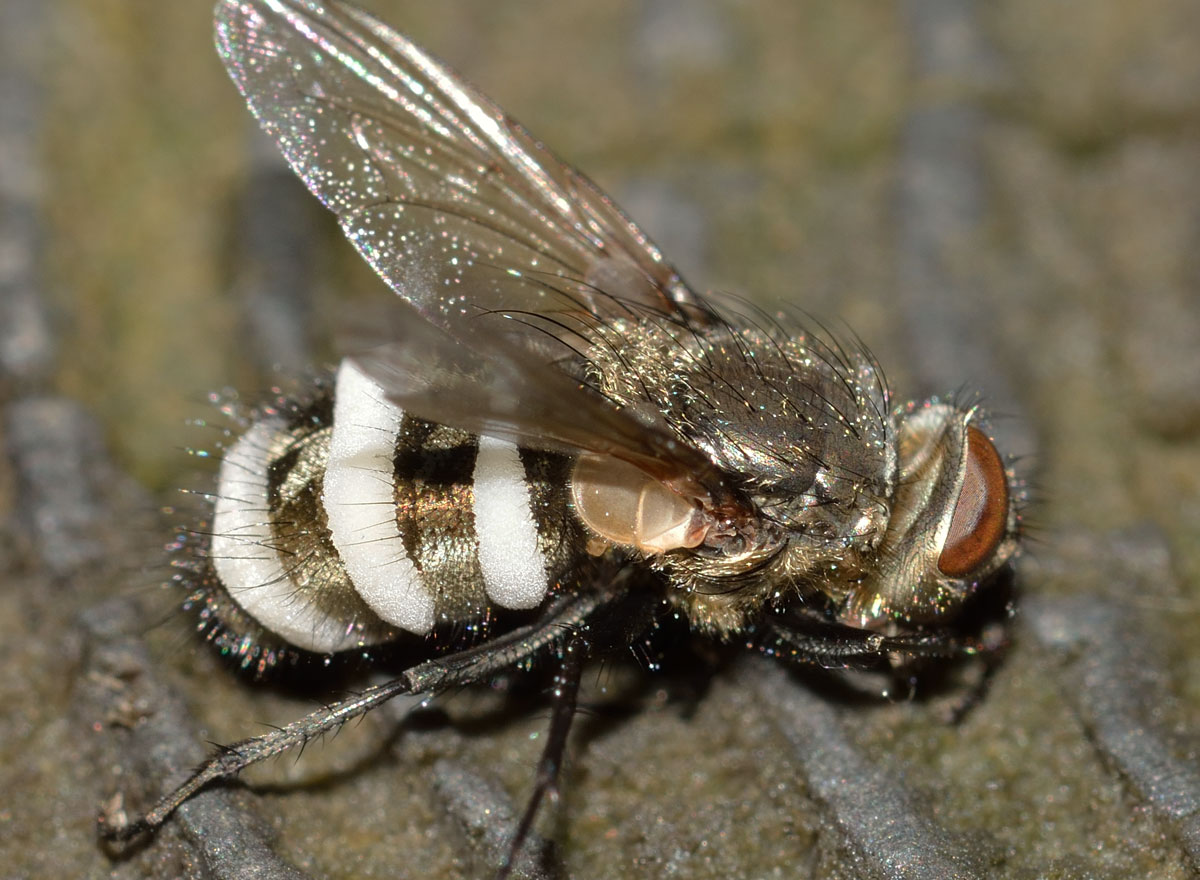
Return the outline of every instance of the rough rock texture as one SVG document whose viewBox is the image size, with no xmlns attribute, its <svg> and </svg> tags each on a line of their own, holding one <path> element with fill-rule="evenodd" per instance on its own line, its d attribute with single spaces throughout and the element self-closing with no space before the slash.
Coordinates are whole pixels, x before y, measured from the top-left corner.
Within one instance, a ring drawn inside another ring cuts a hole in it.
<svg viewBox="0 0 1200 880">
<path fill-rule="evenodd" d="M 891 704 L 835 698 L 753 657 L 734 663 L 700 689 L 685 675 L 645 676 L 617 665 L 587 683 L 597 710 L 578 721 L 564 799 L 540 824 L 550 877 L 812 877 L 1185 878 L 1200 870 L 1200 647 L 1200 7 L 1189 0 L 837 3 L 784 0 L 615 3 L 374 0 L 370 7 L 451 62 L 619 198 L 698 286 L 787 301 L 854 330 L 873 347 L 900 397 L 981 391 L 1031 487 L 1031 539 L 1020 570 L 1015 642 L 986 699 L 958 726 L 945 723 L 948 696 Z M 180 450 L 214 448 L 224 422 L 204 401 L 208 391 L 234 385 L 250 400 L 279 380 L 270 365 L 302 370 L 330 356 L 329 319 L 385 296 L 321 210 L 280 174 L 214 57 L 206 3 L 115 4 L 93 0 L 0 3 L 0 690 L 0 877 L 486 877 L 499 837 L 486 816 L 508 817 L 523 800 L 546 720 L 540 703 L 475 693 L 447 701 L 401 733 L 383 710 L 328 743 L 246 774 L 245 783 L 202 794 L 148 844 L 114 860 L 94 841 L 93 819 L 117 791 L 142 799 L 203 755 L 206 741 L 228 742 L 299 715 L 320 697 L 245 685 L 194 643 L 163 590 L 164 553 L 181 487 L 205 487 L 205 464 Z"/>
</svg>

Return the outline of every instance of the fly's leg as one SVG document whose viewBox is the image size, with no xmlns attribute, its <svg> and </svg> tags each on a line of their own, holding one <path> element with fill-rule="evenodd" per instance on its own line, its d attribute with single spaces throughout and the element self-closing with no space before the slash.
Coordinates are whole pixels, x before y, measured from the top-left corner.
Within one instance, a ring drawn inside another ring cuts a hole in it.
<svg viewBox="0 0 1200 880">
<path fill-rule="evenodd" d="M 937 631 L 889 636 L 877 632 L 819 620 L 795 616 L 767 621 L 756 645 L 763 653 L 792 663 L 817 665 L 826 668 L 844 668 L 870 665 L 895 654 L 908 659 L 938 657 L 952 657 L 978 653 L 981 647 L 973 641 L 959 639 L 943 631 Z"/>
<path fill-rule="evenodd" d="M 569 640 L 583 628 L 588 618 L 611 599 L 598 592 L 564 597 L 550 607 L 539 621 L 516 629 L 467 650 L 416 665 L 389 682 L 373 686 L 356 695 L 321 708 L 274 731 L 221 748 L 200 765 L 185 782 L 159 800 L 145 815 L 123 825 L 109 824 L 102 815 L 98 820 L 99 832 L 104 839 L 121 843 L 158 828 L 178 807 L 199 790 L 217 780 L 233 776 L 246 767 L 305 744 L 401 694 L 432 694 L 452 688 L 489 680 L 497 674 L 525 664 Z"/>
<path fill-rule="evenodd" d="M 182 804 L 210 782 L 235 775 L 244 768 L 306 743 L 324 733 L 336 728 L 400 694 L 413 693 L 407 680 L 403 677 L 367 689 L 352 697 L 321 708 L 270 733 L 223 746 L 200 765 L 185 782 L 163 797 L 141 817 L 121 825 L 111 824 L 103 813 L 97 820 L 99 834 L 103 839 L 114 842 L 124 842 L 156 829 Z"/>
<path fill-rule="evenodd" d="M 768 621 L 756 645 L 763 653 L 796 665 L 812 664 L 827 668 L 866 668 L 883 662 L 891 665 L 892 688 L 886 695 L 912 695 L 917 685 L 907 661 L 933 658 L 974 657 L 982 663 L 980 678 L 948 711 L 946 720 L 953 724 L 959 723 L 983 698 L 1008 644 L 1006 638 L 963 638 L 945 631 L 932 631 L 891 636 L 821 620 L 794 616 Z"/>
<path fill-rule="evenodd" d="M 556 799 L 559 792 L 558 783 L 570 730 L 576 709 L 579 687 L 585 662 L 590 652 L 590 644 L 580 632 L 571 634 L 562 647 L 560 667 L 553 682 L 551 721 L 545 746 L 538 762 L 533 788 L 523 814 L 498 869 L 496 880 L 506 880 L 529 833 L 544 798 Z"/>
<path fill-rule="evenodd" d="M 982 645 L 977 653 L 982 663 L 981 673 L 977 681 L 950 708 L 947 714 L 947 720 L 952 724 L 959 724 L 981 703 L 987 695 L 1010 647 L 1007 631 L 1001 629 L 999 633 L 989 639 L 986 634 Z"/>
</svg>

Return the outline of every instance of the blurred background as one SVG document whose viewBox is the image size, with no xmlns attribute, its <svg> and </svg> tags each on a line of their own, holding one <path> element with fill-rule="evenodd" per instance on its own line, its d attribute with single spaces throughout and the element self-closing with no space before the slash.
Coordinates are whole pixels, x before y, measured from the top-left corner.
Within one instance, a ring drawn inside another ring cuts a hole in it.
<svg viewBox="0 0 1200 880">
<path fill-rule="evenodd" d="M 899 399 L 978 392 L 1030 489 L 1028 550 L 1020 566 L 1015 642 L 984 703 L 954 726 L 936 700 L 858 705 L 822 698 L 758 661 L 734 663 L 691 698 L 671 675 L 652 681 L 617 667 L 595 680 L 632 707 L 618 723 L 606 712 L 580 721 L 564 799 L 541 822 L 556 870 L 573 877 L 1190 877 L 1200 868 L 1200 778 L 1195 767 L 1200 680 L 1200 6 L 1187 0 L 831 2 L 827 0 L 650 0 L 601 4 L 559 0 L 377 0 L 363 5 L 447 61 L 618 200 L 697 287 L 797 306 L 869 344 Z M 4 0 L 0 10 L 0 506 L 0 788 L 0 877 L 281 876 L 484 876 L 497 825 L 473 818 L 472 805 L 524 802 L 545 707 L 514 713 L 487 695 L 450 701 L 411 732 L 394 736 L 394 717 L 371 718 L 296 763 L 288 757 L 249 776 L 257 793 L 228 787 L 126 859 L 111 862 L 93 840 L 93 818 L 103 800 L 197 761 L 207 740 L 228 742 L 303 714 L 315 698 L 246 687 L 191 641 L 160 583 L 180 488 L 205 487 L 206 465 L 185 450 L 214 448 L 208 393 L 235 387 L 250 404 L 276 384 L 333 362 L 329 326 L 386 292 L 261 138 L 213 50 L 209 3 Z"/>
</svg>

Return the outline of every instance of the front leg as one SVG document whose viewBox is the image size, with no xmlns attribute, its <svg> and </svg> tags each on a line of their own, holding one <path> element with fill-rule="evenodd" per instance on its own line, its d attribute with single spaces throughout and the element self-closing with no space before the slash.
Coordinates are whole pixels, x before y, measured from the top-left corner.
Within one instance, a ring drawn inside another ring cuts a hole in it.
<svg viewBox="0 0 1200 880">
<path fill-rule="evenodd" d="M 913 661 L 939 658 L 974 657 L 983 664 L 979 676 L 946 712 L 948 722 L 958 724 L 983 698 L 1008 646 L 1007 637 L 993 628 L 990 637 L 965 637 L 947 630 L 937 630 L 888 636 L 876 632 L 798 615 L 791 615 L 767 620 L 754 644 L 765 654 L 796 665 L 814 665 L 829 669 L 860 669 L 885 667 L 892 677 L 892 688 L 883 694 L 893 699 L 896 694 L 912 696 L 917 682 L 913 674 Z"/>
<path fill-rule="evenodd" d="M 762 653 L 796 664 L 819 666 L 825 668 L 855 668 L 870 667 L 894 655 L 907 659 L 939 657 L 946 658 L 974 654 L 980 651 L 980 646 L 972 640 L 965 640 L 943 630 L 894 635 L 890 635 L 801 615 L 767 618 L 755 643 Z"/>
</svg>

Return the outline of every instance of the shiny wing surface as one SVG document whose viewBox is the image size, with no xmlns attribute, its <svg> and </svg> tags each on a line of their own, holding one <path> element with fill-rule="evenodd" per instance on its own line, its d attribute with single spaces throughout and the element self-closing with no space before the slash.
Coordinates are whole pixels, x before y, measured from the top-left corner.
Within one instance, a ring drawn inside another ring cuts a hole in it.
<svg viewBox="0 0 1200 880">
<path fill-rule="evenodd" d="M 585 310 L 608 315 L 623 307 L 648 308 L 683 319 L 686 308 L 697 321 L 705 311 L 655 245 L 587 179 L 562 163 L 493 103 L 407 39 L 359 10 L 301 0 L 225 0 L 217 9 L 217 46 L 235 83 L 262 124 L 308 187 L 340 218 L 343 229 L 380 275 L 430 320 L 448 327 L 475 310 L 548 314 Z"/>
</svg>

